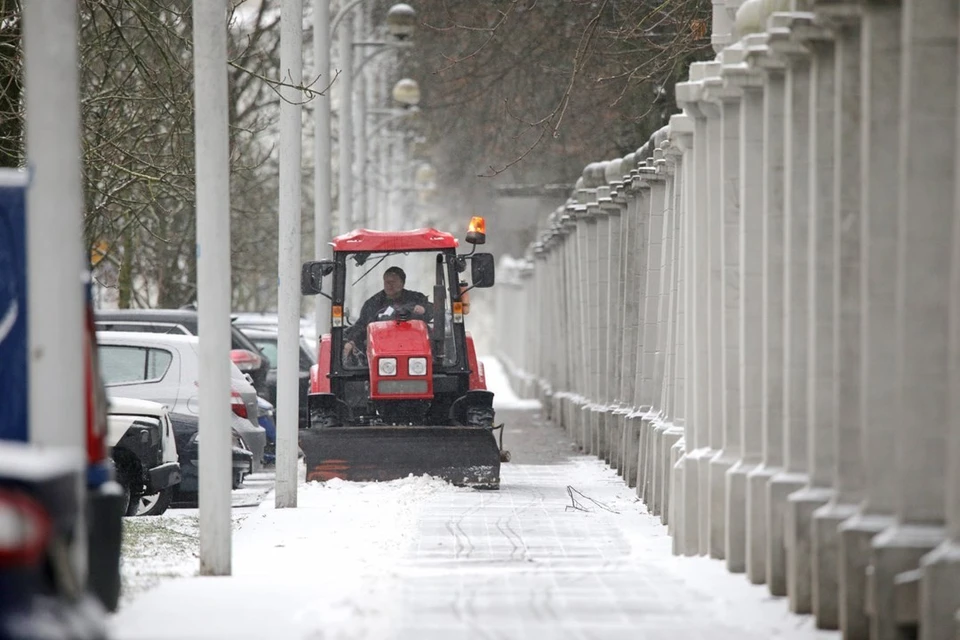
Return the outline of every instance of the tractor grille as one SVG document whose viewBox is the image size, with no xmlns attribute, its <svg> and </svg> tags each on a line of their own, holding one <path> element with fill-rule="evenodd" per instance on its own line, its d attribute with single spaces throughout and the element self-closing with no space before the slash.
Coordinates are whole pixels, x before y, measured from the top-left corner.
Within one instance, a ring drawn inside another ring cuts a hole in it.
<svg viewBox="0 0 960 640">
<path fill-rule="evenodd" d="M 380 395 L 403 394 L 423 394 L 427 392 L 428 388 L 428 384 L 426 380 L 385 380 L 378 383 L 378 391 Z"/>
</svg>

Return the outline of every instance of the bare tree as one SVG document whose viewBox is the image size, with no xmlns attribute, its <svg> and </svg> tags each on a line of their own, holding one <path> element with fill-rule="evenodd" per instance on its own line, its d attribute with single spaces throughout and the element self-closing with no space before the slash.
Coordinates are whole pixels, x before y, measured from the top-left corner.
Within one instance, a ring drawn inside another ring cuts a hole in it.
<svg viewBox="0 0 960 640">
<path fill-rule="evenodd" d="M 711 56 L 708 24 L 711 11 L 710 0 L 496 0 L 484 2 L 458 2 L 454 0 L 422 0 L 416 4 L 422 25 L 409 59 L 423 90 L 421 127 L 445 188 L 471 194 L 449 200 L 469 201 L 488 196 L 493 183 L 476 177 L 496 178 L 496 182 L 565 182 L 576 178 L 586 160 L 617 157 L 634 150 L 676 110 L 673 89 L 690 62 Z"/>
</svg>

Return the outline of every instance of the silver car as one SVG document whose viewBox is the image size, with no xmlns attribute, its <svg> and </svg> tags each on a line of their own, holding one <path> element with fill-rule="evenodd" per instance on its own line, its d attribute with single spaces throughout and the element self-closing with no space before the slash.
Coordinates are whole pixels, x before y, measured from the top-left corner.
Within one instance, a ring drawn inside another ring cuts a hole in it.
<svg viewBox="0 0 960 640">
<path fill-rule="evenodd" d="M 113 331 L 97 333 L 99 362 L 105 385 L 111 394 L 158 402 L 168 407 L 170 412 L 199 415 L 199 364 L 198 337 L 185 335 Z M 237 418 L 233 426 L 253 454 L 255 473 L 262 468 L 267 433 L 258 423 L 258 410 L 256 392 L 236 366 L 231 361 L 232 409 Z"/>
</svg>

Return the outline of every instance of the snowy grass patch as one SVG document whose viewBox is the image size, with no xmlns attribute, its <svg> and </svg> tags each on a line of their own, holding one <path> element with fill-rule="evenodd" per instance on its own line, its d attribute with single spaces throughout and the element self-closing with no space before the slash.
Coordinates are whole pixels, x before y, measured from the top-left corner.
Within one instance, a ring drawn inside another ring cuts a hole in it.
<svg viewBox="0 0 960 640">
<path fill-rule="evenodd" d="M 125 517 L 123 523 L 121 570 L 122 587 L 121 596 L 121 607 L 143 592 L 154 587 L 165 579 L 196 575 L 199 568 L 198 552 L 199 548 L 199 522 L 196 516 L 179 517 L 172 514 L 154 517 Z"/>
</svg>

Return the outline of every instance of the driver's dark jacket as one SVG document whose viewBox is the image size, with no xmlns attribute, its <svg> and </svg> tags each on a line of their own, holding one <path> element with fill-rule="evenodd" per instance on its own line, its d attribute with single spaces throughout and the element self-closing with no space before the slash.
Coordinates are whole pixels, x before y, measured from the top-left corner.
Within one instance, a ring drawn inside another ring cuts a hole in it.
<svg viewBox="0 0 960 640">
<path fill-rule="evenodd" d="M 392 305 L 409 305 L 411 308 L 416 305 L 424 306 L 425 312 L 423 319 L 428 320 L 432 317 L 433 311 L 432 305 L 424 294 L 414 291 L 403 289 L 397 299 L 389 300 L 382 290 L 367 300 L 362 307 L 360 315 L 355 323 L 344 331 L 344 341 L 351 341 L 359 348 L 365 350 L 365 346 L 367 334 L 367 327 L 371 322 L 376 321 L 381 311 Z"/>
</svg>

